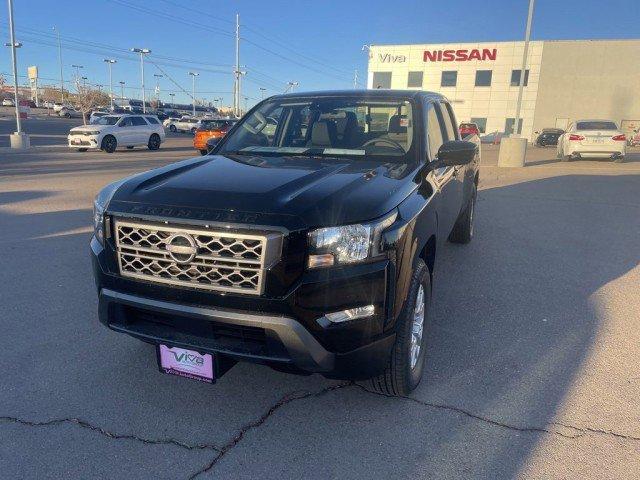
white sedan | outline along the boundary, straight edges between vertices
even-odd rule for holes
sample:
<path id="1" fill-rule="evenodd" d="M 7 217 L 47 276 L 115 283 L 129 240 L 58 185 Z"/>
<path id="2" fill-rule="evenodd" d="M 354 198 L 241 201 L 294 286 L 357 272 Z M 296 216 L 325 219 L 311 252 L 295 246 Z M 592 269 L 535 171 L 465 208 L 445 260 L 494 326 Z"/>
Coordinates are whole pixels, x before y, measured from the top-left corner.
<path id="1" fill-rule="evenodd" d="M 68 144 L 70 148 L 74 148 L 81 152 L 90 149 L 101 149 L 108 153 L 114 152 L 118 147 L 123 146 L 131 149 L 137 146 L 145 146 L 151 150 L 158 150 L 165 137 L 165 132 L 157 117 L 149 115 L 108 115 L 98 118 L 95 124 L 76 127 L 71 129 L 68 136 Z"/>
<path id="2" fill-rule="evenodd" d="M 626 152 L 626 136 L 618 127 L 615 122 L 608 120 L 579 120 L 571 123 L 565 132 L 558 140 L 557 157 L 565 161 L 582 158 L 611 158 L 616 162 L 623 162 Z"/>

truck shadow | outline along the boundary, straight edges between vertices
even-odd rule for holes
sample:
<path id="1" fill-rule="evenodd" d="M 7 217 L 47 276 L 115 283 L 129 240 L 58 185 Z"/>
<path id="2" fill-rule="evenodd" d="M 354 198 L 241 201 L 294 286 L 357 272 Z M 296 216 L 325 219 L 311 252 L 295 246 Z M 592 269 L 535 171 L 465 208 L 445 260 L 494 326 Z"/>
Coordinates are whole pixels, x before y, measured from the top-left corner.
<path id="1" fill-rule="evenodd" d="M 224 459 L 210 471 L 224 478 L 459 478 L 515 478 L 545 434 L 535 430 L 550 426 L 577 378 L 598 336 L 602 320 L 593 293 L 638 267 L 637 238 L 639 175 L 565 175 L 480 190 L 474 241 L 466 246 L 445 245 L 439 253 L 425 379 L 410 401 L 374 395 L 354 386 L 323 392 L 334 383 L 318 376 L 297 377 L 250 364 L 238 364 L 213 386 L 157 374 L 153 348 L 99 326 L 87 250 L 88 234 L 66 233 L 90 225 L 90 208 L 33 215 L 0 212 L 0 240 L 11 252 L 0 271 L 2 302 L 6 309 L 1 325 L 7 337 L 16 339 L 4 347 L 6 355 L 17 357 L 27 352 L 37 368 L 26 385 L 20 371 L 4 370 L 0 382 L 15 393 L 0 400 L 2 413 L 36 418 L 78 417 L 101 429 L 149 439 L 171 437 L 183 443 L 225 445 L 267 412 L 266 419 L 228 450 Z M 0 204 L 51 195 L 28 192 L 0 197 Z M 312 394 L 273 410 L 275 404 L 300 392 Z M 102 450 L 82 462 L 103 462 Z M 190 473 L 202 467 L 197 462 L 184 468 Z M 56 396 L 44 398 L 42 393 L 56 390 Z M 158 460 L 150 451 L 149 464 Z M 80 364 L 66 359 L 87 359 Z"/>

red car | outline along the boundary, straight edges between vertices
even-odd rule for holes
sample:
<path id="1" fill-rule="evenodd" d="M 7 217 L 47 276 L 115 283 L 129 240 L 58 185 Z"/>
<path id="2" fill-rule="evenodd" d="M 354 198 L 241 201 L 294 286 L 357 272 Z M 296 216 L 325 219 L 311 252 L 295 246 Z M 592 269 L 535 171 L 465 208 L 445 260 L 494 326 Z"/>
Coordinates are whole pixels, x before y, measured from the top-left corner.
<path id="1" fill-rule="evenodd" d="M 477 124 L 473 123 L 461 123 L 459 127 L 459 130 L 461 138 L 464 138 L 470 135 L 478 135 L 478 137 L 480 133 Z"/>

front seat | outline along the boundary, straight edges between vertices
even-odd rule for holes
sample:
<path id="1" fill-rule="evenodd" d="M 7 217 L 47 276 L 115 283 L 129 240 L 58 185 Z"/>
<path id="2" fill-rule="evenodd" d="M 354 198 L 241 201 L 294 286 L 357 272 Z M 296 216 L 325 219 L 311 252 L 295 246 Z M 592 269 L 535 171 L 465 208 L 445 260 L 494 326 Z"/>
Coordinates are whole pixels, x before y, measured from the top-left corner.
<path id="1" fill-rule="evenodd" d="M 388 128 L 388 133 L 387 138 L 396 141 L 402 145 L 406 144 L 407 140 L 407 115 L 398 115 L 396 114 L 391 117 L 389 121 Z"/>
<path id="2" fill-rule="evenodd" d="M 338 120 L 337 127 L 339 144 L 344 148 L 354 147 L 358 142 L 360 135 L 356 113 L 348 111 L 345 114 L 345 118 Z"/>
<path id="3" fill-rule="evenodd" d="M 334 147 L 337 142 L 337 132 L 335 122 L 328 120 L 318 120 L 312 125 L 311 138 L 307 145 L 309 147 Z"/>

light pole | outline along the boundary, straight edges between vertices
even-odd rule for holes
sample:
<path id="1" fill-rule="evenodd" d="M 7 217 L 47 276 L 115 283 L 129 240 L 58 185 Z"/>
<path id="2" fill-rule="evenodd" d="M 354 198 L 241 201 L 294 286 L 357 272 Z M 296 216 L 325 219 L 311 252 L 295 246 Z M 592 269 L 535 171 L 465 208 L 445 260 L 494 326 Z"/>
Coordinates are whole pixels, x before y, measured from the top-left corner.
<path id="1" fill-rule="evenodd" d="M 245 115 L 248 109 L 248 97 L 245 96 L 244 99 L 245 103 L 244 101 L 244 113 Z"/>
<path id="2" fill-rule="evenodd" d="M 289 91 L 293 92 L 296 86 L 297 87 L 299 84 L 299 82 L 295 81 L 290 81 L 289 83 L 288 81 L 287 87 L 284 92 L 285 93 L 287 93 Z"/>
<path id="3" fill-rule="evenodd" d="M 101 93 L 102 91 L 101 89 L 105 86 L 102 84 L 96 84 L 96 88 L 97 87 L 99 92 Z"/>
<path id="4" fill-rule="evenodd" d="M 529 0 L 529 4 L 527 21 L 525 33 L 525 39 L 522 63 L 522 67 L 520 71 L 519 87 L 516 108 L 513 131 L 510 135 L 515 136 L 519 136 L 519 128 L 524 83 L 526 76 L 526 68 L 529 44 L 531 29 L 535 0 Z"/>
<path id="5" fill-rule="evenodd" d="M 142 97 L 143 113 L 146 113 L 146 100 L 145 96 L 144 77 L 144 56 L 151 53 L 151 49 L 141 48 L 131 48 L 132 52 L 140 54 L 141 70 L 141 79 Z"/>
<path id="6" fill-rule="evenodd" d="M 264 96 L 266 89 L 267 88 L 261 87 L 259 89 L 261 93 L 261 100 L 264 100 Z"/>
<path id="7" fill-rule="evenodd" d="M 21 43 L 16 42 L 13 18 L 13 0 L 8 0 L 9 21 L 10 39 L 10 43 L 6 43 L 5 46 L 10 46 L 11 48 L 14 83 L 14 97 L 15 103 L 16 123 L 17 131 L 10 137 L 11 148 L 29 148 L 29 137 L 21 131 L 21 124 L 19 108 L 18 91 L 17 59 L 16 48 L 21 47 Z"/>
<path id="8" fill-rule="evenodd" d="M 83 82 L 83 89 L 86 90 L 86 80 L 89 78 L 85 76 L 81 77 L 81 78 Z"/>
<path id="9" fill-rule="evenodd" d="M 61 103 L 64 104 L 64 89 L 63 70 L 62 55 L 62 51 L 59 31 L 54 25 L 53 29 L 57 35 L 58 51 L 58 55 L 60 70 L 60 75 L 61 97 Z"/>
<path id="10" fill-rule="evenodd" d="M 118 62 L 114 59 L 104 59 L 103 61 L 107 63 L 108 67 L 109 75 L 109 84 L 110 102 L 111 110 L 115 109 L 114 108 L 113 95 L 112 72 L 112 65 Z"/>
<path id="11" fill-rule="evenodd" d="M 160 92 L 159 83 L 159 78 L 161 78 L 164 76 L 161 74 L 154 73 L 154 77 L 156 78 L 156 83 L 155 90 L 157 99 L 156 100 L 157 103 L 156 108 L 159 108 L 160 100 L 159 96 Z"/>
<path id="12" fill-rule="evenodd" d="M 120 86 L 121 90 L 121 99 L 124 99 L 124 89 L 125 81 L 119 81 Z"/>
<path id="13" fill-rule="evenodd" d="M 169 95 L 171 98 L 171 104 L 172 108 L 176 108 L 174 106 L 174 101 L 175 93 L 169 93 Z"/>
<path id="14" fill-rule="evenodd" d="M 78 79 L 80 78 L 79 69 L 83 68 L 83 66 L 81 65 L 72 65 L 72 67 L 76 69 L 76 79 Z"/>
<path id="15" fill-rule="evenodd" d="M 194 117 L 196 114 L 195 105 L 196 101 L 195 92 L 195 78 L 200 75 L 196 72 L 188 72 L 190 73 L 188 74 L 192 76 L 192 92 L 193 108 L 192 113 Z"/>

